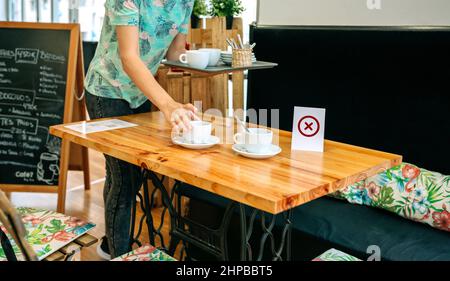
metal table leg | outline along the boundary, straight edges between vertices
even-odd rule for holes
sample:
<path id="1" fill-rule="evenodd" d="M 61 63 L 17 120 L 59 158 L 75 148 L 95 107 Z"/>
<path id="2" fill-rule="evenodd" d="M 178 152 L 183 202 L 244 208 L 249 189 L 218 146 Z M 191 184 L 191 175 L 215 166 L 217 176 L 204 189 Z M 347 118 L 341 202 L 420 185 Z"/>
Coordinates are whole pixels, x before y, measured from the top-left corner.
<path id="1" fill-rule="evenodd" d="M 272 261 L 279 261 L 283 260 L 283 252 L 285 252 L 285 260 L 291 260 L 291 243 L 292 221 L 292 209 L 278 215 L 267 214 L 263 211 L 252 208 L 250 216 L 247 223 L 246 208 L 244 204 L 239 204 L 241 231 L 241 261 L 249 261 L 254 260 L 261 261 L 263 258 L 264 251 L 266 247 L 267 240 L 270 240 L 270 247 L 272 254 Z M 252 236 L 256 218 L 259 213 L 262 233 L 259 243 L 259 248 L 258 255 L 254 257 L 250 241 Z M 283 223 L 280 240 L 278 246 L 275 240 L 275 236 L 273 232 L 275 227 L 276 220 L 280 215 L 283 220 Z M 266 223 L 266 216 L 270 216 L 269 223 Z"/>
<path id="2" fill-rule="evenodd" d="M 180 192 L 181 182 L 176 181 L 170 195 L 165 187 L 163 181 L 152 171 L 143 170 L 143 180 L 144 196 L 138 194 L 143 215 L 140 219 L 137 233 L 134 237 L 134 226 L 136 222 L 136 201 L 133 207 L 131 242 L 140 245 L 139 237 L 142 231 L 144 220 L 147 225 L 150 242 L 153 246 L 158 238 L 160 244 L 159 248 L 172 256 L 178 245 L 182 243 L 180 256 L 190 260 L 186 245 L 195 246 L 221 260 L 229 260 L 228 252 L 227 237 L 230 221 L 236 207 L 239 207 L 241 230 L 241 260 L 262 260 L 266 243 L 270 241 L 272 260 L 291 260 L 291 228 L 292 210 L 287 211 L 279 215 L 272 215 L 256 209 L 252 209 L 248 222 L 245 210 L 245 205 L 232 201 L 227 206 L 220 225 L 216 230 L 183 216 L 182 215 L 181 197 L 184 195 Z M 256 219 L 259 213 L 261 223 L 262 235 L 259 244 L 259 251 L 257 256 L 253 256 L 251 240 Z M 163 208 L 160 222 L 156 226 L 151 212 L 155 202 L 155 196 L 158 191 L 162 194 Z M 164 239 L 162 229 L 165 222 L 165 215 L 168 210 L 170 217 L 170 240 L 168 245 Z M 273 233 L 277 216 L 282 217 L 284 223 L 281 233 L 281 241 L 277 242 Z M 150 192 L 147 182 L 150 178 L 155 188 Z M 175 195 L 177 194 L 176 209 L 174 205 Z M 272 217 L 266 222 L 267 216 Z"/>
<path id="3" fill-rule="evenodd" d="M 143 216 L 139 219 L 139 226 L 136 235 L 134 235 L 134 230 L 136 222 L 136 208 L 137 202 L 134 201 L 132 213 L 131 241 L 131 245 L 135 243 L 141 245 L 139 238 L 142 232 L 144 220 L 146 222 L 149 238 L 149 242 L 154 246 L 157 238 L 159 238 L 160 244 L 160 248 L 167 251 L 166 241 L 165 241 L 162 233 L 162 229 L 165 221 L 165 215 L 168 209 L 171 217 L 175 214 L 174 213 L 172 202 L 173 195 L 179 183 L 177 182 L 174 187 L 171 195 L 168 194 L 163 182 L 164 178 L 160 178 L 154 173 L 143 169 L 143 196 L 139 192 L 137 195 L 140 200 L 140 207 L 143 212 Z M 163 202 L 163 208 L 160 222 L 156 226 L 153 219 L 151 211 L 155 203 L 155 197 L 158 190 L 161 194 Z M 155 188 L 150 192 L 147 180 L 151 180 Z M 175 220 L 171 219 L 172 223 Z"/>
<path id="4" fill-rule="evenodd" d="M 190 259 L 186 245 L 189 244 L 197 247 L 207 252 L 221 260 L 228 260 L 227 241 L 227 233 L 230 220 L 236 206 L 236 202 L 231 202 L 227 208 L 220 225 L 218 229 L 212 229 L 206 226 L 182 216 L 181 198 L 183 195 L 179 190 L 182 184 L 178 181 L 175 182 L 171 194 L 168 194 L 163 182 L 155 173 L 151 171 L 143 170 L 143 181 L 144 195 L 140 197 L 140 206 L 143 211 L 143 215 L 140 219 L 137 234 L 134 234 L 134 228 L 136 221 L 136 202 L 134 202 L 132 224 L 131 239 L 131 243 L 140 245 L 139 237 L 142 231 L 143 223 L 145 221 L 148 229 L 150 242 L 153 246 L 158 239 L 160 243 L 159 248 L 172 256 L 180 242 L 182 244 L 180 256 L 186 256 L 186 259 Z M 158 191 L 160 192 L 163 200 L 163 208 L 160 222 L 156 226 L 151 213 L 152 206 L 154 205 L 155 196 Z M 168 210 L 170 217 L 170 239 L 168 246 L 162 234 L 162 228 L 165 222 L 165 215 Z M 150 193 L 147 182 L 149 178 L 155 187 Z M 174 206 L 175 195 L 177 195 L 176 208 Z"/>

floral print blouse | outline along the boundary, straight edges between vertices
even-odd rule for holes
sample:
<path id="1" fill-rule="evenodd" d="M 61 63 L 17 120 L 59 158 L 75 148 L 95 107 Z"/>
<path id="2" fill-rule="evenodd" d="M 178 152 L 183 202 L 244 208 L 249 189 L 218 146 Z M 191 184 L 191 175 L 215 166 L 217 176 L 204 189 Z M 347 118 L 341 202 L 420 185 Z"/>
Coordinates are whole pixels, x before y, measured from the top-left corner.
<path id="1" fill-rule="evenodd" d="M 129 103 L 131 108 L 137 108 L 148 99 L 134 84 L 123 69 L 119 53 L 117 37 L 114 26 L 137 26 L 139 30 L 139 38 L 140 56 L 151 72 L 155 74 L 171 43 L 178 33 L 186 34 L 188 30 L 187 26 L 189 22 L 194 0 L 106 0 L 105 7 L 105 16 L 100 39 L 95 55 L 90 65 L 85 82 L 86 90 L 92 94 L 98 96 L 110 98 L 124 99 Z"/>

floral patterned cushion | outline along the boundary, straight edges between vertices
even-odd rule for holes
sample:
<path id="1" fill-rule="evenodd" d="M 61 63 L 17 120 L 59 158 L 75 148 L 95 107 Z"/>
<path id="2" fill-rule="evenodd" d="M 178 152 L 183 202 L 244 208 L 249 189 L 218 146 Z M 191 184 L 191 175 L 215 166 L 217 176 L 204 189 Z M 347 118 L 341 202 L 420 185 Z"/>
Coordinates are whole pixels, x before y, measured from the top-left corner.
<path id="1" fill-rule="evenodd" d="M 311 261 L 361 261 L 361 260 L 353 256 L 333 248 L 326 251 L 326 252 L 315 258 Z"/>
<path id="2" fill-rule="evenodd" d="M 22 216 L 22 220 L 25 226 L 27 234 L 27 240 L 36 253 L 39 260 L 42 260 L 84 234 L 96 225 L 75 217 L 69 216 L 52 211 L 32 208 L 17 208 L 18 213 Z M 7 234 L 18 260 L 23 260 L 23 255 L 4 227 L 0 224 L 1 230 Z M 0 261 L 5 261 L 6 257 L 4 252 L 0 245 Z"/>
<path id="3" fill-rule="evenodd" d="M 432 227 L 446 231 L 450 231 L 450 176 L 445 176 L 436 172 L 431 172 L 417 167 L 411 164 L 403 163 L 403 164 L 349 186 L 331 195 L 337 198 L 345 199 L 351 203 L 376 207 L 390 211 L 408 219 L 428 224 Z"/>
<path id="4" fill-rule="evenodd" d="M 176 261 L 174 258 L 168 255 L 154 247 L 148 244 L 147 244 L 128 253 L 114 259 L 111 261 Z"/>

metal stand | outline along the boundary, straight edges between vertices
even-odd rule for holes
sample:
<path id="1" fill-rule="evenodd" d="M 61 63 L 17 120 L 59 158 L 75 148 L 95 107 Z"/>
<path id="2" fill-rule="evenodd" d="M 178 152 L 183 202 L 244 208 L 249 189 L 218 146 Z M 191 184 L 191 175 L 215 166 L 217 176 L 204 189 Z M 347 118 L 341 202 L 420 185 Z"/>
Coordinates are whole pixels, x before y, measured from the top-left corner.
<path id="1" fill-rule="evenodd" d="M 176 180 L 170 195 L 163 183 L 165 177 L 159 178 L 153 171 L 143 170 L 143 196 L 138 193 L 140 200 L 140 206 L 143 212 L 143 216 L 139 219 L 139 226 L 136 235 L 134 233 L 136 218 L 136 208 L 137 202 L 134 200 L 131 234 L 131 244 L 135 243 L 141 246 L 139 239 L 140 234 L 141 236 L 144 219 L 147 225 L 150 243 L 154 246 L 157 237 L 160 243 L 158 248 L 173 256 L 179 244 L 182 243 L 180 254 L 181 260 L 190 260 L 192 259 L 188 252 L 187 244 L 197 247 L 223 261 L 229 260 L 227 240 L 227 234 L 232 215 L 237 207 L 239 206 L 241 230 L 241 261 L 253 260 L 252 249 L 250 242 L 257 214 L 260 213 L 261 219 L 261 225 L 263 232 L 260 242 L 259 249 L 259 253 L 255 260 L 262 260 L 265 246 L 269 237 L 273 258 L 273 260 L 283 260 L 282 254 L 286 248 L 285 260 L 290 260 L 291 254 L 291 221 L 292 211 L 288 211 L 282 214 L 284 224 L 279 245 L 277 246 L 273 232 L 277 215 L 272 215 L 270 222 L 266 225 L 266 216 L 265 212 L 253 208 L 249 220 L 247 228 L 247 218 L 245 212 L 245 205 L 232 201 L 227 206 L 220 225 L 216 230 L 209 227 L 182 216 L 182 200 L 183 192 L 181 192 L 182 183 Z M 163 203 L 163 208 L 161 216 L 161 220 L 156 226 L 151 213 L 158 190 L 161 194 Z M 162 231 L 165 220 L 165 215 L 168 210 L 170 217 L 170 241 L 168 245 L 164 239 Z M 155 187 L 150 193 L 147 182 L 149 178 Z"/>
<path id="2" fill-rule="evenodd" d="M 250 217 L 248 223 L 248 228 L 247 225 L 247 219 L 245 205 L 239 203 L 240 214 L 241 236 L 241 261 L 250 261 L 254 260 L 252 246 L 250 242 L 253 232 L 255 221 L 258 213 L 260 213 L 262 234 L 259 245 L 259 252 L 255 259 L 255 260 L 260 261 L 262 260 L 268 237 L 269 238 L 273 261 L 279 261 L 283 260 L 282 253 L 286 250 L 285 260 L 289 261 L 291 258 L 291 243 L 292 221 L 292 210 L 287 211 L 279 215 L 275 215 L 269 214 L 271 217 L 269 224 L 266 224 L 266 218 L 267 214 L 263 211 L 252 208 Z M 273 232 L 275 226 L 276 220 L 278 216 L 281 216 L 283 220 L 283 224 L 282 228 L 280 241 L 278 245 L 276 245 L 275 236 Z"/>

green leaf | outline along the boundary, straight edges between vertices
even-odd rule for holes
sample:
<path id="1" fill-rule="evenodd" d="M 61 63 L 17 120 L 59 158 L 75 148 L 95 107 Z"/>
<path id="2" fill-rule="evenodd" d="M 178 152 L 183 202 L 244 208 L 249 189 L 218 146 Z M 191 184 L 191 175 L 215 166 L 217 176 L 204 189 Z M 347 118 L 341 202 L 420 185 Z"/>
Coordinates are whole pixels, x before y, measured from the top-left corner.
<path id="1" fill-rule="evenodd" d="M 391 169 L 388 169 L 385 174 L 386 174 L 386 177 L 390 180 L 392 180 L 392 176 Z"/>
<path id="2" fill-rule="evenodd" d="M 239 15 L 245 10 L 242 4 L 242 0 L 211 0 L 211 6 L 210 15 L 213 16 L 237 16 Z"/>
<path id="3" fill-rule="evenodd" d="M 31 236 L 27 237 L 27 240 L 29 244 L 34 245 L 40 245 L 45 244 L 41 241 L 47 236 L 44 234 L 38 234 L 40 235 Z"/>
<path id="4" fill-rule="evenodd" d="M 441 212 L 445 209 L 439 208 L 434 207 L 436 206 L 431 205 L 430 204 L 429 208 L 432 209 L 437 212 Z"/>
<path id="5" fill-rule="evenodd" d="M 50 226 L 46 226 L 47 231 L 53 234 L 58 232 L 64 230 L 65 226 L 65 225 L 61 223 L 61 221 L 56 219 L 52 219 L 50 222 L 51 225 Z"/>
<path id="6" fill-rule="evenodd" d="M 441 184 L 443 185 L 447 185 L 445 186 L 450 187 L 450 174 L 449 176 L 444 176 L 441 180 Z M 449 191 L 450 193 L 450 190 Z"/>
<path id="7" fill-rule="evenodd" d="M 436 177 L 435 173 L 422 169 L 421 168 L 421 172 L 419 176 L 418 182 L 425 186 L 429 185 L 436 181 Z"/>
<path id="8" fill-rule="evenodd" d="M 376 196 L 372 202 L 372 206 L 385 209 L 390 211 L 395 212 L 395 208 L 396 207 L 392 206 L 394 202 L 393 193 L 393 189 L 390 187 L 382 187 L 379 194 L 377 197 Z"/>
<path id="9" fill-rule="evenodd" d="M 443 191 L 441 190 L 441 186 L 434 184 L 432 182 L 426 186 L 427 192 L 428 190 L 427 200 L 432 204 L 443 200 Z"/>
<path id="10" fill-rule="evenodd" d="M 408 217 L 411 217 L 412 213 L 411 208 L 406 208 L 406 210 L 405 215 L 406 213 Z"/>
<path id="11" fill-rule="evenodd" d="M 19 248 L 16 244 L 12 242 L 11 245 L 16 256 L 17 257 L 21 256 L 21 252 Z M 0 259 L 6 259 L 6 255 L 2 247 L 0 247 Z"/>
<path id="12" fill-rule="evenodd" d="M 208 9 L 205 0 L 195 0 L 193 8 L 192 14 L 196 16 L 204 16 L 208 15 Z"/>
<path id="13" fill-rule="evenodd" d="M 41 225 L 37 225 L 39 226 L 32 231 L 32 232 L 27 235 L 29 236 L 35 236 L 39 234 L 42 230 L 44 226 L 43 224 L 39 224 Z"/>
<path id="14" fill-rule="evenodd" d="M 37 255 L 40 257 L 52 251 L 50 244 L 47 244 L 46 246 L 38 251 L 37 250 Z"/>

